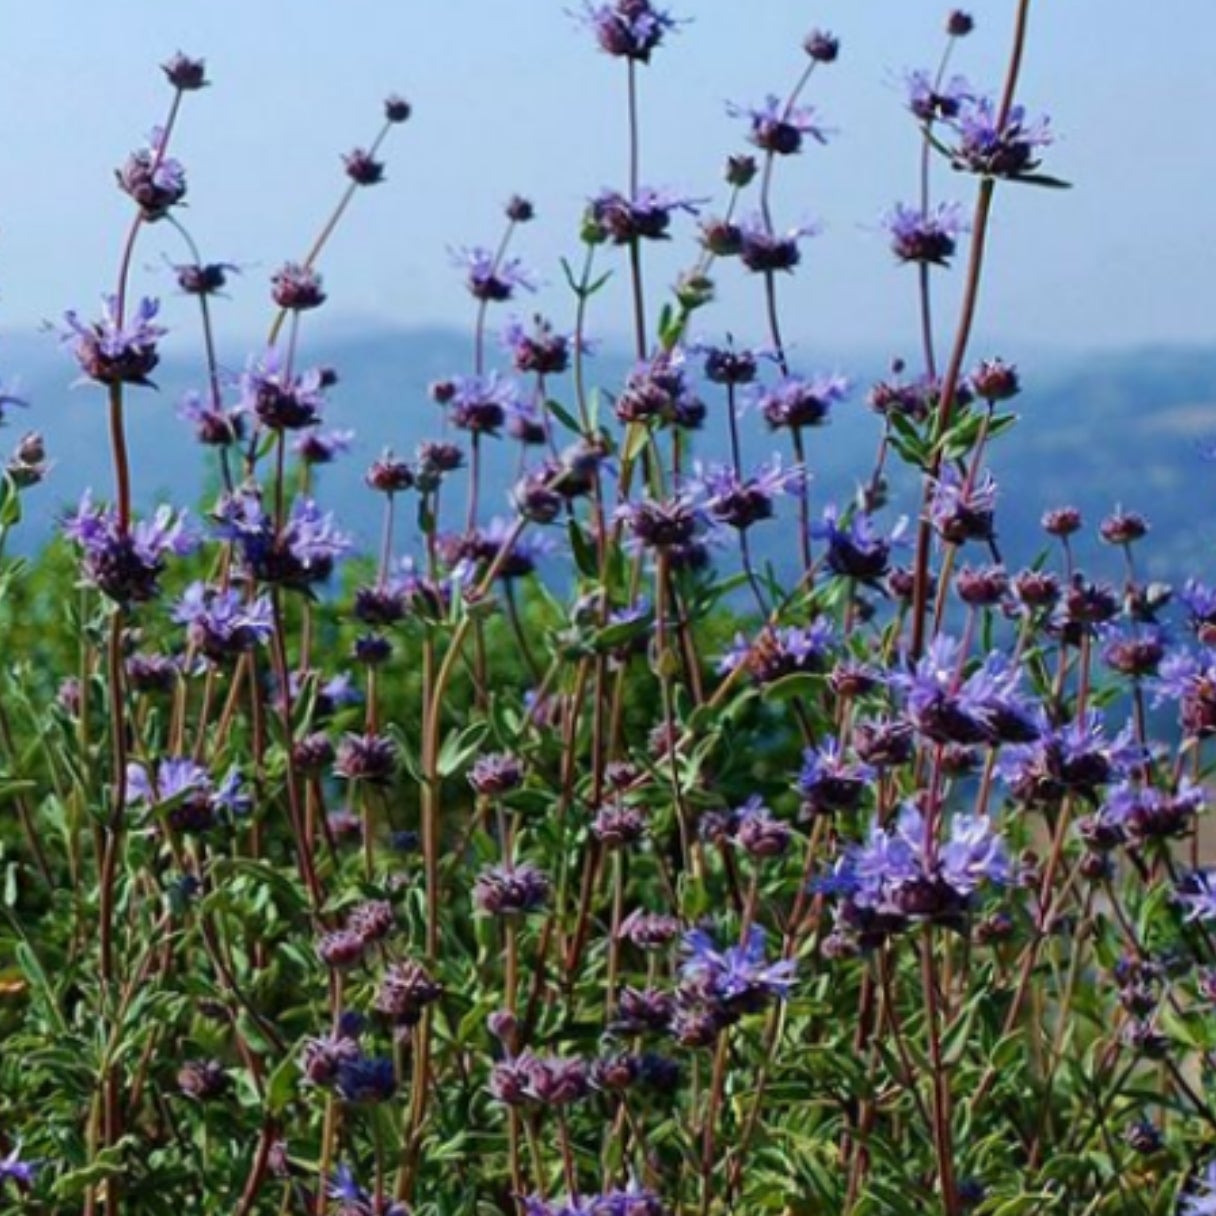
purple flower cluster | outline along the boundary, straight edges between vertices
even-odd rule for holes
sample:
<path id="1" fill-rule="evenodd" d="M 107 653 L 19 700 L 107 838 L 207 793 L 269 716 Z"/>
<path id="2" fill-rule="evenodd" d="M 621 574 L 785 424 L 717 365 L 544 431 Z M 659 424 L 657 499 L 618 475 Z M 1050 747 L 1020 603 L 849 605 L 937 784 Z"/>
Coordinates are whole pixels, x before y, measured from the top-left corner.
<path id="1" fill-rule="evenodd" d="M 1005 846 L 990 820 L 982 816 L 956 815 L 949 820 L 947 837 L 940 842 L 930 837 L 924 815 L 917 807 L 905 803 L 892 825 L 872 824 L 867 840 L 848 849 L 830 876 L 816 886 L 841 900 L 840 914 L 843 924 L 868 944 L 917 921 L 956 922 L 984 886 L 1003 886 L 1011 881 L 1012 868 Z"/>
<path id="2" fill-rule="evenodd" d="M 218 662 L 229 659 L 268 641 L 274 630 L 272 607 L 269 598 L 264 595 L 250 600 L 234 590 L 211 587 L 198 580 L 189 586 L 174 609 L 173 620 L 186 626 L 189 643 L 206 657 Z"/>
<path id="3" fill-rule="evenodd" d="M 217 787 L 207 768 L 186 757 L 166 757 L 154 764 L 131 762 L 126 771 L 126 802 L 128 806 L 141 808 L 157 818 L 163 817 L 176 832 L 204 832 L 233 817 L 245 816 L 253 806 L 250 796 L 245 792 L 243 778 L 234 768 Z"/>
<path id="4" fill-rule="evenodd" d="M 892 685 L 903 692 L 907 716 L 920 734 L 939 744 L 975 745 L 1030 744 L 1039 738 L 1041 728 L 1030 703 L 1021 693 L 1022 670 L 999 652 L 992 652 L 970 675 L 964 675 L 964 656 L 956 639 L 939 634 L 910 672 L 892 677 Z"/>
<path id="5" fill-rule="evenodd" d="M 74 356 L 86 378 L 105 385 L 133 384 L 151 386 L 149 376 L 160 360 L 157 344 L 168 331 L 154 321 L 160 310 L 158 300 L 142 298 L 132 319 L 124 320 L 120 317 L 118 296 L 105 296 L 103 317 L 95 322 L 85 324 L 73 310 L 65 314 L 67 329 L 61 334 L 64 341 L 71 344 Z"/>
<path id="6" fill-rule="evenodd" d="M 328 578 L 337 560 L 346 554 L 352 545 L 349 537 L 338 529 L 332 514 L 325 512 L 311 499 L 296 499 L 281 530 L 276 528 L 273 517 L 266 512 L 256 497 L 250 494 L 236 494 L 223 498 L 213 514 L 220 537 L 235 542 L 247 572 L 257 581 L 297 589 L 306 589 Z"/>
<path id="7" fill-rule="evenodd" d="M 197 539 L 187 525 L 185 512 L 175 513 L 168 505 L 159 508 L 153 518 L 124 527 L 113 509 L 94 504 L 90 492 L 86 490 L 76 511 L 65 520 L 62 531 L 81 550 L 81 567 L 84 578 L 116 603 L 125 604 L 151 601 L 160 593 L 159 581 L 169 555 L 184 556 L 193 550 Z"/>
<path id="8" fill-rule="evenodd" d="M 946 266 L 956 251 L 958 236 L 967 230 L 968 226 L 960 204 L 947 202 L 939 204 L 929 211 L 899 203 L 883 217 L 882 225 L 889 232 L 893 253 L 902 262 Z"/>
<path id="9" fill-rule="evenodd" d="M 518 258 L 504 258 L 483 246 L 457 248 L 451 252 L 451 263 L 465 272 L 467 289 L 474 298 L 484 303 L 509 301 L 519 290 L 534 291 L 538 283 Z"/>
<path id="10" fill-rule="evenodd" d="M 295 374 L 289 368 L 285 357 L 277 348 L 270 348 L 260 358 L 252 359 L 241 379 L 241 409 L 256 416 L 261 424 L 270 430 L 297 430 L 314 426 L 320 421 L 325 402 L 324 389 L 333 381 L 332 373 L 318 368 Z"/>
<path id="11" fill-rule="evenodd" d="M 647 63 L 653 51 L 660 46 L 665 35 L 676 26 L 676 21 L 667 11 L 657 7 L 648 0 L 614 0 L 610 3 L 594 4 L 588 0 L 584 0 L 583 18 L 594 33 L 600 48 L 611 56 Z"/>

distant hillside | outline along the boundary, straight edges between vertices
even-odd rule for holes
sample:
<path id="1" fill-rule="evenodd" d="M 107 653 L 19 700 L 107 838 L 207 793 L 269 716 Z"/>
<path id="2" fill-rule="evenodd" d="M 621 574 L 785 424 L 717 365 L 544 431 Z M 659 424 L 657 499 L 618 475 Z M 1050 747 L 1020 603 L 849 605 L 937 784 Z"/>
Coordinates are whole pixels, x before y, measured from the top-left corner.
<path id="1" fill-rule="evenodd" d="M 1044 508 L 1070 501 L 1081 508 L 1092 525 L 1117 503 L 1144 512 L 1153 524 L 1151 573 L 1162 578 L 1197 569 L 1216 579 L 1216 467 L 1200 459 L 1199 441 L 1216 440 L 1216 351 L 1161 349 L 1048 360 L 1042 372 L 1033 363 L 1022 367 L 1025 392 L 1016 402 L 1023 422 L 998 444 L 993 464 L 1002 485 L 1002 543 L 1009 562 L 1030 559 L 1043 543 L 1037 522 Z M 331 425 L 357 430 L 355 452 L 321 474 L 323 493 L 365 545 L 376 535 L 377 505 L 362 486 L 363 470 L 385 444 L 409 454 L 418 440 L 438 434 L 439 412 L 425 393 L 434 378 L 468 371 L 471 359 L 470 339 L 448 331 L 381 332 L 331 337 L 305 348 L 307 362 L 333 364 L 341 378 L 332 396 Z M 0 366 L 7 381 L 17 376 L 32 408 L 11 411 L 7 432 L 13 442 L 27 427 L 42 430 L 56 467 L 48 484 L 37 491 L 22 542 L 27 548 L 45 539 L 60 512 L 89 484 L 109 492 L 105 397 L 94 386 L 69 387 L 76 371 L 69 357 L 49 337 L 39 343 L 26 339 L 0 342 Z M 168 356 L 158 372 L 160 392 L 132 392 L 129 419 L 136 492 L 144 504 L 168 495 L 178 502 L 199 501 L 207 470 L 175 410 L 180 393 L 203 382 L 199 363 Z M 877 423 L 863 403 L 865 386 L 881 371 L 885 360 L 877 357 L 847 368 L 859 388 L 828 428 L 809 436 L 816 502 L 847 497 L 872 463 Z M 506 509 L 505 491 L 517 462 L 514 446 L 491 445 L 485 510 Z M 608 353 L 593 360 L 593 381 L 611 391 L 618 387 L 629 361 Z M 748 419 L 745 444 L 750 459 L 759 460 L 774 446 L 755 419 Z M 715 425 L 700 454 L 722 457 L 723 430 Z M 714 392 L 708 395 L 712 417 L 722 402 Z M 569 394 L 569 386 L 558 381 L 555 395 Z M 899 501 L 913 501 L 896 487 Z"/>

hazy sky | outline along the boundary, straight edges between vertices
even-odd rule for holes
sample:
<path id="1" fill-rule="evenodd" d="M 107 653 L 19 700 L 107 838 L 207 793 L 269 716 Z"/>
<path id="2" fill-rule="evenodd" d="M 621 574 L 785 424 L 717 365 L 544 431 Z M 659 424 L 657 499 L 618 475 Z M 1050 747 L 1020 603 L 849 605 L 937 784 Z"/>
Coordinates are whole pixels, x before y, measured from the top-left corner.
<path id="1" fill-rule="evenodd" d="M 541 218 L 522 233 L 517 250 L 548 284 L 536 302 L 560 315 L 567 305 L 557 258 L 578 253 L 574 230 L 587 195 L 625 182 L 624 74 L 568 16 L 565 0 L 360 0 L 0 0 L 5 33 L 0 71 L 0 140 L 6 168 L 0 199 L 0 333 L 23 334 L 72 305 L 88 311 L 111 285 L 130 204 L 113 186 L 113 169 L 163 115 L 169 92 L 157 65 L 177 48 L 206 57 L 214 87 L 189 97 L 174 150 L 190 172 L 188 223 L 207 256 L 247 266 L 221 321 L 231 336 L 250 337 L 266 323 L 265 278 L 282 260 L 303 253 L 343 184 L 338 154 L 373 136 L 384 95 L 399 90 L 415 104 L 415 118 L 389 139 L 387 183 L 364 192 L 324 260 L 330 324 L 374 319 L 392 325 L 467 324 L 473 310 L 445 253 L 449 245 L 496 242 L 503 199 L 516 190 L 534 199 Z M 1016 357 L 1019 345 L 1070 347 L 1211 340 L 1215 336 L 1216 142 L 1208 133 L 1216 102 L 1216 2 L 1181 0 L 1153 8 L 1138 0 L 1035 0 L 1022 100 L 1051 114 L 1059 137 L 1045 168 L 1076 183 L 1068 194 L 1016 186 L 999 190 L 990 281 L 981 316 L 981 338 Z M 944 5 L 934 0 L 686 0 L 672 8 L 691 19 L 643 72 L 643 179 L 720 199 L 719 164 L 742 143 L 741 123 L 726 116 L 723 102 L 785 92 L 803 65 L 800 38 L 813 24 L 833 29 L 844 43 L 840 62 L 816 76 L 809 97 L 836 133 L 829 146 L 781 163 L 777 191 L 779 219 L 822 218 L 827 230 L 809 246 L 802 272 L 783 289 L 790 336 L 816 347 L 912 350 L 912 273 L 896 268 L 874 223 L 882 209 L 914 193 L 918 135 L 902 105 L 901 72 L 937 60 Z M 986 87 L 999 83 L 1014 0 L 976 0 L 977 33 L 960 47 L 956 67 Z M 759 339 L 758 286 L 731 266 L 721 275 L 723 304 L 702 326 Z M 161 258 L 185 258 L 174 234 L 162 224 L 140 246 L 138 290 L 167 295 L 174 289 Z M 692 255 L 687 239 L 651 258 L 650 286 L 660 288 Z M 607 337 L 625 330 L 620 298 L 608 295 L 594 325 Z M 970 201 L 974 183 L 940 169 L 940 194 Z"/>

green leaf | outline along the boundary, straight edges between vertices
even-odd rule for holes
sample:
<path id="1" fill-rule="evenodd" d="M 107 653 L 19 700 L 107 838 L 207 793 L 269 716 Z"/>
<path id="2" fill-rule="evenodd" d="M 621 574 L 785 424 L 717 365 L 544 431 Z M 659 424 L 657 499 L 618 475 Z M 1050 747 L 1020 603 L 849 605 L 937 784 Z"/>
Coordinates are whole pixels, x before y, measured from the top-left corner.
<path id="1" fill-rule="evenodd" d="M 440 777 L 447 777 L 461 769 L 480 747 L 489 730 L 489 723 L 479 722 L 468 726 L 461 731 L 452 733 L 445 739 L 437 759 L 437 771 Z"/>
<path id="2" fill-rule="evenodd" d="M 265 1106 L 268 1113 L 275 1115 L 280 1114 L 295 1097 L 300 1073 L 296 1059 L 298 1052 L 294 1051 L 282 1060 L 268 1078 L 265 1095 Z"/>
<path id="3" fill-rule="evenodd" d="M 555 417 L 565 428 L 578 435 L 583 434 L 583 427 L 574 416 L 554 399 L 547 399 L 544 404 L 545 409 Z"/>
<path id="4" fill-rule="evenodd" d="M 1072 183 L 1050 175 L 1036 173 L 1019 175 L 1008 179 L 1013 182 L 1054 189 L 1072 189 Z"/>

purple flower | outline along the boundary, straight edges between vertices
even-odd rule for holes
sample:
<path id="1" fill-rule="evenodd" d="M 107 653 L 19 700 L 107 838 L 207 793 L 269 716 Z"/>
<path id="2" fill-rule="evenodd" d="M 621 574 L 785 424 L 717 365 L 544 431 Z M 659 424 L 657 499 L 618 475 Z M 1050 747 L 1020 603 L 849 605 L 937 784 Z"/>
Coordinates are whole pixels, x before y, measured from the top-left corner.
<path id="1" fill-rule="evenodd" d="M 942 633 L 933 640 L 910 674 L 892 677 L 892 685 L 904 691 L 908 716 L 919 732 L 936 743 L 968 746 L 980 743 L 1029 743 L 1038 738 L 1039 727 L 1019 692 L 1021 670 L 995 651 L 967 679 L 963 678 L 964 660 L 957 641 Z"/>
<path id="2" fill-rule="evenodd" d="M 761 215 L 752 215 L 739 225 L 740 246 L 739 258 L 749 270 L 759 273 L 771 273 L 779 271 L 792 271 L 801 261 L 801 253 L 798 243 L 801 239 L 818 235 L 822 229 L 817 222 L 807 221 L 782 233 L 773 231 Z"/>
<path id="3" fill-rule="evenodd" d="M 323 512 L 311 499 L 297 499 L 281 532 L 276 532 L 273 518 L 264 511 L 256 496 L 241 492 L 222 499 L 214 514 L 218 533 L 237 545 L 246 568 L 259 581 L 304 589 L 329 577 L 337 560 L 346 554 L 352 546 L 349 537 L 338 530 L 332 514 Z"/>
<path id="4" fill-rule="evenodd" d="M 561 374 L 568 369 L 574 341 L 570 335 L 556 331 L 550 322 L 537 315 L 529 327 L 517 319 L 511 321 L 504 330 L 502 336 L 503 345 L 511 353 L 515 369 L 522 374 L 551 375 Z"/>
<path id="5" fill-rule="evenodd" d="M 514 381 L 503 378 L 493 372 L 485 376 L 456 377 L 452 382 L 453 391 L 447 403 L 451 423 L 458 428 L 470 432 L 496 435 L 505 423 L 509 413 L 518 408 L 518 388 Z"/>
<path id="6" fill-rule="evenodd" d="M 921 811 L 912 804 L 904 804 L 894 824 L 885 828 L 875 820 L 865 843 L 850 846 L 823 887 L 826 892 L 845 898 L 845 918 L 865 932 L 894 930 L 913 920 L 953 921 L 967 907 L 972 896 L 984 885 L 1007 885 L 1013 874 L 1005 846 L 987 817 L 960 815 L 950 821 L 948 838 L 940 844 L 926 839 L 926 824 Z"/>
<path id="7" fill-rule="evenodd" d="M 959 136 L 958 146 L 953 150 L 952 160 L 956 167 L 990 177 L 1013 178 L 1033 172 L 1040 162 L 1036 155 L 1038 149 L 1049 145 L 1053 140 L 1047 117 L 1028 119 L 1024 107 L 1015 104 L 1002 123 L 994 100 L 984 97 L 965 97 L 951 121 Z"/>
<path id="8" fill-rule="evenodd" d="M 634 541 L 640 546 L 661 551 L 680 550 L 698 542 L 708 526 L 709 521 L 703 508 L 697 504 L 690 494 L 685 493 L 660 501 L 645 499 L 636 503 L 627 503 L 618 508 L 615 517 L 627 525 Z"/>
<path id="9" fill-rule="evenodd" d="M 527 914 L 541 909 L 548 903 L 552 887 L 549 877 L 528 862 L 512 866 L 496 866 L 483 870 L 476 879 L 473 891 L 473 900 L 478 909 L 487 914 L 499 916 L 511 916 Z"/>
<path id="10" fill-rule="evenodd" d="M 789 825 L 776 817 L 768 806 L 764 804 L 758 795 L 753 795 L 745 804 L 734 811 L 733 838 L 744 851 L 754 858 L 770 858 L 782 856 L 788 849 L 793 833 Z"/>
<path id="11" fill-rule="evenodd" d="M 1111 623 L 1100 627 L 1103 660 L 1109 667 L 1123 675 L 1136 679 L 1155 675 L 1166 652 L 1167 640 L 1164 630 L 1160 626 L 1139 623 L 1121 627 Z"/>
<path id="12" fill-rule="evenodd" d="M 666 33 L 676 27 L 676 21 L 667 11 L 657 8 L 648 0 L 615 0 L 611 3 L 593 4 L 585 0 L 583 8 L 582 19 L 592 30 L 601 49 L 611 56 L 648 63 L 653 50 L 660 46 Z"/>
<path id="13" fill-rule="evenodd" d="M 133 152 L 116 175 L 119 187 L 137 203 L 144 221 L 153 222 L 164 217 L 172 207 L 181 201 L 187 191 L 184 167 L 177 161 L 165 155 L 164 146 L 165 133 L 157 127 L 150 135 L 148 147 Z"/>
<path id="14" fill-rule="evenodd" d="M 93 504 L 90 492 L 86 490 L 75 513 L 64 521 L 63 532 L 80 547 L 82 571 L 84 578 L 117 603 L 146 602 L 156 597 L 168 554 L 183 556 L 194 548 L 196 539 L 186 526 L 186 512 L 175 513 L 169 506 L 160 506 L 153 518 L 122 529 L 115 510 Z"/>
<path id="15" fill-rule="evenodd" d="M 207 769 L 187 757 L 164 757 L 153 767 L 132 761 L 127 767 L 126 806 L 143 808 L 159 815 L 167 815 L 170 825 L 179 832 L 199 832 L 208 830 L 224 817 L 245 815 L 251 808 L 251 801 L 243 790 L 243 780 L 235 769 L 218 788 Z"/>
<path id="16" fill-rule="evenodd" d="M 689 380 L 684 351 L 677 347 L 660 353 L 650 360 L 639 364 L 630 372 L 623 391 L 614 403 L 614 411 L 620 422 L 658 422 L 694 428 L 704 419 L 705 407 Z"/>
<path id="17" fill-rule="evenodd" d="M 161 66 L 170 84 L 176 89 L 183 92 L 200 90 L 208 85 L 205 74 L 205 61 L 201 59 L 194 59 L 179 51 Z"/>
<path id="18" fill-rule="evenodd" d="M 68 328 L 62 332 L 62 340 L 72 344 L 74 355 L 86 378 L 108 385 L 127 383 L 154 387 L 148 377 L 159 362 L 157 343 L 168 331 L 153 321 L 159 311 L 159 301 L 147 298 L 141 300 L 133 318 L 125 322 L 119 321 L 117 296 L 105 296 L 102 320 L 85 325 L 73 310 L 64 314 Z"/>
<path id="19" fill-rule="evenodd" d="M 758 148 L 777 155 L 790 155 L 801 151 L 804 136 L 808 135 L 821 144 L 827 143 L 825 130 L 817 124 L 814 108 L 788 105 L 775 95 L 769 94 L 761 106 L 749 107 L 728 103 L 727 112 L 730 116 L 747 118 L 750 124 L 749 140 Z"/>
<path id="20" fill-rule="evenodd" d="M 641 186 L 632 200 L 615 190 L 605 190 L 590 200 L 584 222 L 585 239 L 597 241 L 609 240 L 616 245 L 628 245 L 640 239 L 657 240 L 666 239 L 674 212 L 682 211 L 695 216 L 698 212 L 700 200 L 648 186 Z"/>
<path id="21" fill-rule="evenodd" d="M 845 377 L 835 374 L 823 374 L 810 379 L 795 375 L 784 376 L 773 386 L 757 390 L 751 396 L 749 406 L 760 411 L 771 429 L 799 429 L 804 427 L 821 425 L 827 421 L 832 407 L 846 398 L 851 385 Z"/>
<path id="22" fill-rule="evenodd" d="M 265 595 L 249 601 L 235 590 L 212 588 L 197 580 L 188 587 L 173 612 L 173 621 L 186 625 L 189 643 L 213 661 L 222 661 L 266 643 L 273 634 L 273 615 L 270 600 Z"/>
<path id="23" fill-rule="evenodd" d="M 397 1084 L 393 1060 L 387 1057 L 371 1057 L 361 1055 L 348 1059 L 343 1059 L 338 1063 L 335 1081 L 335 1087 L 342 1100 L 351 1104 L 374 1104 L 390 1100 L 396 1091 Z"/>
<path id="24" fill-rule="evenodd" d="M 722 948 L 706 930 L 696 929 L 684 935 L 683 946 L 687 956 L 681 968 L 682 979 L 707 1006 L 719 1008 L 730 1016 L 760 1010 L 770 998 L 786 999 L 794 981 L 795 962 L 788 958 L 771 964 L 766 957 L 766 935 L 762 928 L 752 925 L 743 943 Z"/>
<path id="25" fill-rule="evenodd" d="M 21 1146 L 18 1142 L 4 1159 L 0 1159 L 0 1184 L 9 1179 L 23 1192 L 32 1188 L 36 1171 L 40 1167 L 38 1162 L 21 1160 Z"/>
<path id="26" fill-rule="evenodd" d="M 1194 827 L 1196 817 L 1206 808 L 1207 796 L 1204 789 L 1183 777 L 1176 792 L 1170 793 L 1155 787 L 1125 781 L 1110 791 L 1099 811 L 1094 826 L 1099 838 L 1118 843 L 1128 840 L 1139 845 L 1155 840 L 1177 839 L 1187 835 Z"/>
<path id="27" fill-rule="evenodd" d="M 890 234 L 893 251 L 899 261 L 946 266 L 956 250 L 957 236 L 969 228 L 962 209 L 958 203 L 939 203 L 931 212 L 899 203 L 882 217 L 882 225 Z"/>
<path id="28" fill-rule="evenodd" d="M 867 788 L 873 781 L 877 771 L 869 765 L 846 758 L 838 740 L 830 736 L 814 747 L 806 749 L 803 755 L 804 763 L 798 778 L 798 787 L 803 799 L 803 808 L 809 814 L 828 814 L 853 811 L 857 809 Z"/>
<path id="29" fill-rule="evenodd" d="M 1207 1163 L 1201 1175 L 1195 1179 L 1188 1189 L 1188 1193 L 1181 1196 L 1178 1208 L 1178 1216 L 1216 1216 L 1216 1158 Z"/>
<path id="30" fill-rule="evenodd" d="M 1145 759 L 1144 749 L 1137 743 L 1130 724 L 1113 739 L 1106 739 L 1104 720 L 1098 710 L 1089 710 L 1084 716 L 1061 727 L 1054 726 L 1041 714 L 1039 718 L 1040 737 L 1031 744 L 1006 748 L 998 762 L 998 771 L 1018 799 L 1032 805 L 1053 804 L 1071 791 L 1092 802 L 1097 802 L 1099 787 L 1124 778 Z"/>
<path id="31" fill-rule="evenodd" d="M 712 518 L 738 530 L 744 530 L 759 522 L 773 517 L 777 496 L 796 494 L 805 483 L 806 475 L 801 465 L 782 469 L 781 457 L 775 456 L 749 477 L 742 477 L 728 466 L 716 465 L 698 471 L 698 480 L 705 494 L 705 507 Z"/>
<path id="32" fill-rule="evenodd" d="M 1181 879 L 1175 891 L 1175 899 L 1184 909 L 1184 920 L 1188 922 L 1199 921 L 1207 922 L 1216 919 L 1216 873 L 1210 870 L 1202 870 L 1189 873 Z"/>
<path id="33" fill-rule="evenodd" d="M 311 266 L 288 262 L 271 276 L 271 295 L 275 303 L 284 310 L 300 312 L 317 308 L 328 298 L 322 288 L 322 278 Z"/>
<path id="34" fill-rule="evenodd" d="M 370 152 L 362 148 L 356 148 L 342 156 L 344 172 L 351 181 L 360 186 L 368 186 L 381 183 L 384 179 L 384 163 L 375 159 Z"/>
<path id="35" fill-rule="evenodd" d="M 196 263 L 176 264 L 172 266 L 179 287 L 184 294 L 199 297 L 216 295 L 222 292 L 227 283 L 227 274 L 232 273 L 239 273 L 240 269 L 236 264 L 224 262 L 202 264 Z"/>
<path id="36" fill-rule="evenodd" d="M 373 1196 L 359 1185 L 350 1167 L 344 1163 L 339 1165 L 335 1174 L 331 1176 L 327 1190 L 328 1197 L 340 1201 L 339 1216 L 408 1216 L 408 1209 L 397 1201 L 378 1203 Z"/>
<path id="37" fill-rule="evenodd" d="M 757 683 L 765 684 L 795 673 L 815 673 L 824 670 L 828 649 L 834 640 L 832 624 L 827 617 L 819 617 L 808 627 L 779 627 L 763 630 L 754 643 L 741 634 L 737 634 L 730 650 L 719 660 L 718 671 L 727 673 L 744 664 Z"/>
<path id="38" fill-rule="evenodd" d="M 1187 580 L 1178 596 L 1189 612 L 1189 625 L 1200 637 L 1200 641 L 1206 641 L 1205 632 L 1210 627 L 1216 626 L 1216 588 L 1212 588 L 1192 578 Z"/>
<path id="39" fill-rule="evenodd" d="M 533 276 L 517 258 L 503 258 L 484 247 L 459 247 L 450 252 L 452 265 L 465 271 L 467 288 L 474 297 L 483 302 L 502 302 L 510 300 L 518 290 L 535 291 L 537 285 Z"/>
<path id="40" fill-rule="evenodd" d="M 907 521 L 902 516 L 888 537 L 879 534 L 870 515 L 862 511 L 853 512 L 843 524 L 836 506 L 830 503 L 824 510 L 821 522 L 812 526 L 812 536 L 827 541 L 826 565 L 834 574 L 873 585 L 887 573 L 892 548 L 902 543 Z"/>
<path id="41" fill-rule="evenodd" d="M 325 402 L 324 389 L 329 376 L 323 369 L 317 368 L 296 374 L 289 371 L 278 349 L 271 347 L 259 358 L 252 358 L 240 379 L 241 395 L 241 408 L 255 415 L 263 426 L 276 430 L 301 429 L 317 425 Z"/>
<path id="42" fill-rule="evenodd" d="M 210 446 L 228 446 L 241 441 L 245 433 L 246 406 L 242 403 L 226 408 L 222 403 L 205 400 L 199 393 L 191 391 L 182 396 L 178 409 L 178 417 L 194 426 L 197 442 Z"/>
<path id="43" fill-rule="evenodd" d="M 1187 734 L 1199 738 L 1216 733 L 1216 651 L 1205 648 L 1196 653 L 1180 649 L 1167 654 L 1160 664 L 1157 677 L 1149 685 L 1155 693 L 1154 706 L 1166 700 L 1179 701 L 1181 722 Z"/>
<path id="44" fill-rule="evenodd" d="M 997 485 L 989 470 L 984 470 L 974 477 L 964 477 L 952 465 L 944 468 L 941 475 L 934 483 L 929 509 L 930 520 L 943 539 L 952 544 L 961 544 L 968 540 L 990 540 L 994 537 Z"/>
<path id="45" fill-rule="evenodd" d="M 942 83 L 935 82 L 934 76 L 924 69 L 909 72 L 905 81 L 909 108 L 915 116 L 923 122 L 932 122 L 939 118 L 950 120 L 957 116 L 964 103 L 971 100 L 975 95 L 967 79 L 957 75 Z"/>
<path id="46" fill-rule="evenodd" d="M 316 430 L 309 431 L 297 438 L 292 447 L 293 452 L 305 463 L 311 465 L 329 464 L 339 455 L 350 451 L 355 435 L 352 429 L 323 432 Z"/>

